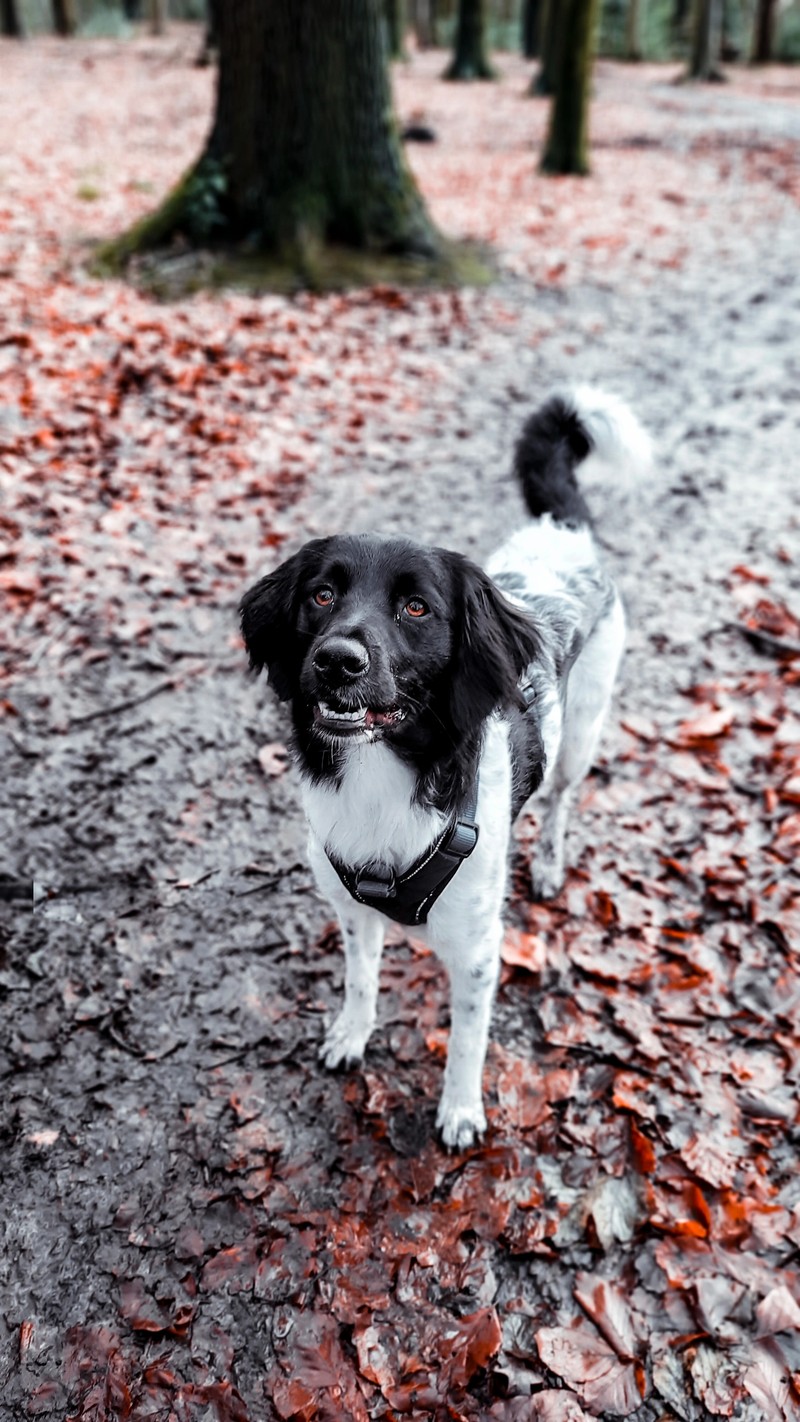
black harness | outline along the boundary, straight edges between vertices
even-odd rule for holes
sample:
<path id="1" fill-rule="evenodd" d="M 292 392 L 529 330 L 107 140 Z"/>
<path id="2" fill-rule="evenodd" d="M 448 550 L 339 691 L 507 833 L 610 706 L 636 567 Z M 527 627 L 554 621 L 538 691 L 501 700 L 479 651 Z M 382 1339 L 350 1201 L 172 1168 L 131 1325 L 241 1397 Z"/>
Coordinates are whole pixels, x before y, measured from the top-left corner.
<path id="1" fill-rule="evenodd" d="M 440 837 L 409 869 L 398 875 L 391 871 L 383 873 L 371 867 L 351 869 L 326 849 L 327 856 L 340 879 L 355 900 L 379 911 L 399 923 L 406 925 L 425 924 L 430 909 L 454 876 L 463 861 L 473 852 L 478 840 L 479 828 L 475 821 L 478 791 L 477 777 L 461 815 L 454 816 Z"/>

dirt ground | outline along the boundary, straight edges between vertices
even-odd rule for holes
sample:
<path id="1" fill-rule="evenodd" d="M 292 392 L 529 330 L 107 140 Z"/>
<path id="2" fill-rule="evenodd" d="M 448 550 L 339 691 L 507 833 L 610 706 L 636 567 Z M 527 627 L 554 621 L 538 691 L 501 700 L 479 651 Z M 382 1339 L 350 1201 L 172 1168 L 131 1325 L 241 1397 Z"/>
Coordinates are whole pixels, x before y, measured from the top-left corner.
<path id="1" fill-rule="evenodd" d="M 494 243 L 501 276 L 489 290 L 409 295 L 386 289 L 329 297 L 198 296 L 170 306 L 86 274 L 88 246 L 146 212 L 198 149 L 210 112 L 212 76 L 191 66 L 197 33 L 176 29 L 163 41 L 0 47 L 0 587 L 4 590 L 0 679 L 0 873 L 39 897 L 1 902 L 0 1417 L 225 1422 L 350 1418 L 773 1419 L 800 1417 L 800 1171 L 798 1165 L 800 950 L 800 497 L 796 471 L 800 385 L 800 82 L 789 69 L 734 75 L 726 86 L 675 86 L 675 70 L 599 64 L 593 114 L 594 178 L 548 182 L 535 172 L 547 108 L 524 94 L 530 71 L 507 56 L 499 87 L 442 85 L 443 54 L 422 55 L 396 75 L 398 112 L 431 123 L 439 141 L 409 154 L 441 228 Z M 434 960 L 397 930 L 385 957 L 379 1027 L 362 1072 L 326 1076 L 314 1057 L 343 978 L 336 933 L 310 879 L 283 714 L 247 674 L 234 611 L 245 586 L 306 537 L 336 528 L 401 529 L 484 557 L 522 515 L 508 463 L 522 416 L 563 380 L 602 382 L 632 402 L 657 443 L 657 467 L 642 489 L 592 489 L 599 536 L 629 607 L 630 641 L 616 707 L 569 839 L 572 871 L 556 905 L 531 905 L 523 892 L 535 819 L 519 822 L 505 960 L 485 1081 L 490 1127 L 485 1144 L 458 1157 L 440 1151 L 432 1128 L 446 1037 L 446 985 Z"/>

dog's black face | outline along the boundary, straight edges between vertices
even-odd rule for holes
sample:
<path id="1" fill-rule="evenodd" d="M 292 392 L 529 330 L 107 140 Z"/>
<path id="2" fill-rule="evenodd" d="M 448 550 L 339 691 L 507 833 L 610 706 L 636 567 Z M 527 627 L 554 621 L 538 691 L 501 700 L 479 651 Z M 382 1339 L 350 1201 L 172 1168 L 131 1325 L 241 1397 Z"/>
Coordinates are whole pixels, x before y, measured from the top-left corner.
<path id="1" fill-rule="evenodd" d="M 469 776 L 468 762 L 475 759 L 482 722 L 496 706 L 516 703 L 518 677 L 535 656 L 540 640 L 531 618 L 508 603 L 483 571 L 460 555 L 403 540 L 365 536 L 337 536 L 312 542 L 247 593 L 241 607 L 243 633 L 253 667 L 267 666 L 270 682 L 281 699 L 291 700 L 296 744 L 307 771 L 317 776 L 337 773 L 338 757 L 349 743 L 385 739 L 418 770 L 426 795 L 436 804 L 457 798 Z"/>

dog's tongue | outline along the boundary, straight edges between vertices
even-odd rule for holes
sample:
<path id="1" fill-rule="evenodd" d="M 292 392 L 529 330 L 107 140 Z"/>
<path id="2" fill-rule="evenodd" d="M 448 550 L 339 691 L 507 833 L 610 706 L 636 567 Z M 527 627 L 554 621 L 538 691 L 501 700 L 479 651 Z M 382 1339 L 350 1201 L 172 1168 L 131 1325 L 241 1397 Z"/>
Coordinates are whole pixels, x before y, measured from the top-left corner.
<path id="1" fill-rule="evenodd" d="M 385 726 L 393 724 L 398 718 L 398 711 L 392 711 L 384 712 L 368 709 L 365 718 L 365 724 L 368 726 Z"/>

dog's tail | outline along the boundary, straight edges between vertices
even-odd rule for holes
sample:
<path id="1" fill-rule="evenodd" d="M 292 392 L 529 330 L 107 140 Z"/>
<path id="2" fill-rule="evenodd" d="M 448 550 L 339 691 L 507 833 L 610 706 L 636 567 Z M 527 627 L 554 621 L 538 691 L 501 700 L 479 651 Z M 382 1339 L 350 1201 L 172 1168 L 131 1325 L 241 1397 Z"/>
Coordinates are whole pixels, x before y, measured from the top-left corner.
<path id="1" fill-rule="evenodd" d="M 587 384 L 552 395 L 525 423 L 515 451 L 515 467 L 529 511 L 536 518 L 548 513 L 557 521 L 578 524 L 590 524 L 590 514 L 576 479 L 576 469 L 591 456 L 596 456 L 611 474 L 616 484 L 628 484 L 632 477 L 649 469 L 653 460 L 650 438 L 628 406 L 619 398 Z"/>

